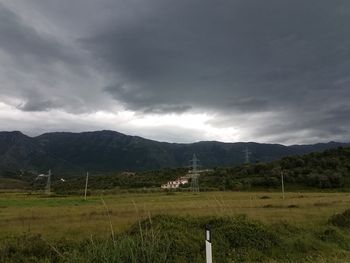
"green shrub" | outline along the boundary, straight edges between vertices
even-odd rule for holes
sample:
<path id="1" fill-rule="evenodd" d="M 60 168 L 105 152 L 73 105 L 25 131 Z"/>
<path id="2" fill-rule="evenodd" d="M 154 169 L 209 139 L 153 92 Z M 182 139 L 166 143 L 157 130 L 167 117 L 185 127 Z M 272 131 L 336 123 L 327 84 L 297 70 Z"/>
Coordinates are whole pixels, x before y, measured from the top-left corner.
<path id="1" fill-rule="evenodd" d="M 10 239 L 1 247 L 0 252 L 0 262 L 56 262 L 59 260 L 58 255 L 50 246 L 49 244 L 42 239 L 40 235 L 29 235 L 25 234 L 25 235 Z"/>
<path id="2" fill-rule="evenodd" d="M 350 237 L 347 230 L 338 228 L 337 226 L 348 226 L 350 210 L 346 210 L 343 214 L 333 216 L 329 222 L 335 226 L 305 229 L 285 223 L 270 226 L 248 219 L 244 216 L 232 217 L 184 217 L 165 215 L 159 215 L 138 222 L 121 234 L 104 239 L 91 239 L 78 242 L 63 240 L 52 243 L 47 242 L 40 235 L 27 235 L 8 239 L 6 243 L 0 244 L 0 262 L 12 262 L 103 263 L 113 262 L 120 263 L 160 263 L 205 262 L 205 226 L 210 225 L 212 232 L 213 258 L 215 262 L 320 262 L 311 260 L 323 258 L 331 260 L 324 262 L 338 262 L 333 259 L 346 259 L 342 262 L 349 262 Z"/>
<path id="3" fill-rule="evenodd" d="M 333 215 L 329 220 L 329 224 L 340 227 L 350 227 L 350 209 L 349 209 L 347 210 L 346 210 L 342 213 Z"/>

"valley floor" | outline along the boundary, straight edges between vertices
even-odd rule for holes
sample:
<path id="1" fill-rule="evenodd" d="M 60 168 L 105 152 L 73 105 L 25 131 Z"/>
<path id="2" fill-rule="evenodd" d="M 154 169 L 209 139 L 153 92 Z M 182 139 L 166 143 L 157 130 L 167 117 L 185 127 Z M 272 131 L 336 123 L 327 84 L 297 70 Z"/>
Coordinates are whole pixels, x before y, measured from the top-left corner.
<path id="1" fill-rule="evenodd" d="M 282 239 L 288 240 L 288 234 L 293 239 L 302 239 L 289 245 L 298 251 L 298 242 L 302 242 L 300 250 L 306 249 L 305 254 L 314 260 L 313 253 L 325 262 L 350 262 L 350 249 L 349 228 L 329 228 L 329 219 L 332 215 L 343 212 L 350 207 L 350 193 L 286 193 L 284 201 L 280 193 L 272 192 L 229 192 L 173 193 L 165 193 L 133 194 L 129 193 L 98 196 L 89 196 L 87 202 L 78 196 L 53 196 L 49 197 L 39 193 L 7 192 L 0 192 L 0 241 L 3 245 L 20 236 L 38 236 L 49 244 L 54 244 L 59 240 L 76 243 L 88 240 L 101 240 L 110 238 L 111 234 L 118 236 L 133 228 L 137 222 L 150 221 L 155 217 L 162 215 L 168 218 L 174 217 L 181 221 L 193 218 L 203 223 L 206 219 L 215 218 L 232 218 L 243 217 L 252 222 L 257 221 L 274 232 L 281 231 Z M 315 233 L 323 233 L 328 230 L 337 232 L 342 239 L 345 246 L 339 246 L 337 242 L 328 247 L 324 244 L 324 251 L 317 252 L 323 246 Z M 269 247 L 269 255 L 265 262 L 284 262 L 280 257 L 281 250 L 275 254 Z M 307 257 L 292 257 L 289 262 L 306 262 Z M 280 229 L 283 225 L 297 232 L 286 233 Z M 303 238 L 310 239 L 308 245 L 303 244 Z M 247 258 L 243 255 L 239 261 L 245 263 Z M 310 236 L 302 237 L 307 231 Z M 123 261 L 106 261 L 110 262 L 125 262 Z M 172 229 L 166 229 L 170 234 Z M 238 260 L 234 255 L 233 259 Z"/>

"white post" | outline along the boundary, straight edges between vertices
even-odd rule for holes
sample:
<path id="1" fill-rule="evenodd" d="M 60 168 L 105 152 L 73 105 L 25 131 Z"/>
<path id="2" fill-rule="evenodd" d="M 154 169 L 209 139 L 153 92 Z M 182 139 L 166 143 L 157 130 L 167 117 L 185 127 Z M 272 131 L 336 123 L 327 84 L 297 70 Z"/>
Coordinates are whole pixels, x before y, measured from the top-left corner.
<path id="1" fill-rule="evenodd" d="M 283 171 L 281 171 L 281 181 L 282 193 L 283 201 L 285 199 L 284 186 L 284 180 Z"/>
<path id="2" fill-rule="evenodd" d="M 206 224 L 205 232 L 206 238 L 205 242 L 206 250 L 206 263 L 212 263 L 212 252 L 211 235 L 211 231 L 209 226 L 207 225 Z"/>
<path id="3" fill-rule="evenodd" d="M 85 191 L 84 200 L 88 199 L 87 198 L 87 194 L 88 180 L 89 173 L 87 171 L 86 178 Z"/>

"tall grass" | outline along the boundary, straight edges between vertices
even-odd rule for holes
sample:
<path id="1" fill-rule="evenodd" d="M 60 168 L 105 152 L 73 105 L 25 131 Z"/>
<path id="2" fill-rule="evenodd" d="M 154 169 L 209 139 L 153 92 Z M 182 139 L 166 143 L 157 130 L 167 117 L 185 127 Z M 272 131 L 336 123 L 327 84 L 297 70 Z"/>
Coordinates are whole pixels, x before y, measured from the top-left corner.
<path id="1" fill-rule="evenodd" d="M 30 233 L 6 239 L 5 243 L 0 241 L 0 262 L 138 262 L 153 263 L 164 262 L 204 262 L 204 231 L 206 223 L 212 227 L 213 254 L 214 262 L 350 262 L 350 213 L 346 211 L 342 213 L 336 213 L 328 219 L 323 211 L 330 211 L 332 206 L 346 207 L 345 201 L 340 202 L 344 195 L 330 198 L 322 195 L 314 195 L 309 199 L 304 196 L 293 195 L 283 204 L 272 194 L 260 193 L 251 198 L 251 195 L 236 195 L 237 199 L 228 199 L 229 195 L 214 193 L 197 198 L 179 195 L 169 196 L 163 194 L 161 202 L 154 196 L 145 195 L 136 199 L 125 197 L 117 199 L 124 204 L 116 207 L 116 197 L 103 199 L 98 211 L 94 202 L 86 203 L 82 206 L 73 206 L 72 209 L 80 210 L 84 209 L 84 216 L 79 217 L 86 220 L 86 216 L 91 217 L 91 221 L 98 219 L 100 224 L 103 220 L 104 227 L 99 226 L 104 232 L 108 232 L 108 237 L 94 236 L 83 239 L 46 239 L 41 236 Z M 277 217 L 281 215 L 280 210 L 291 216 L 306 216 L 309 209 L 317 210 L 318 214 L 325 217 L 321 220 L 312 220 L 313 224 L 297 223 L 292 220 L 272 220 L 269 224 L 254 220 L 243 215 L 237 216 L 237 212 L 254 210 L 254 213 L 270 213 Z M 164 215 L 150 216 L 157 209 L 149 210 L 152 204 L 155 208 L 171 208 L 194 209 L 187 215 L 170 215 L 171 211 Z M 129 215 L 129 211 L 133 213 L 133 224 L 124 231 L 115 231 L 116 222 L 115 218 L 121 218 L 125 215 Z M 37 223 L 41 216 L 36 214 L 36 218 L 30 218 L 31 226 Z M 119 207 L 126 209 L 128 213 L 118 211 Z M 253 210 L 248 201 L 254 199 Z M 50 211 L 56 211 L 54 206 Z M 208 213 L 202 214 L 203 209 Z M 268 205 L 272 207 L 263 208 Z"/>
<path id="2" fill-rule="evenodd" d="M 8 243 L 0 248 L 0 262 L 71 262 L 75 263 L 90 262 L 98 263 L 121 262 L 125 263 L 204 262 L 205 258 L 204 243 L 204 225 L 210 224 L 212 231 L 213 253 L 214 262 L 222 263 L 229 262 L 350 262 L 350 236 L 349 229 L 340 228 L 326 224 L 307 228 L 299 227 L 284 223 L 269 225 L 247 219 L 245 216 L 233 217 L 228 216 L 220 217 L 183 217 L 162 215 L 148 218 L 136 223 L 125 232 L 106 239 L 91 239 L 80 242 L 75 242 L 64 240 L 58 241 L 54 244 L 50 244 L 38 236 L 25 236 L 14 238 Z"/>

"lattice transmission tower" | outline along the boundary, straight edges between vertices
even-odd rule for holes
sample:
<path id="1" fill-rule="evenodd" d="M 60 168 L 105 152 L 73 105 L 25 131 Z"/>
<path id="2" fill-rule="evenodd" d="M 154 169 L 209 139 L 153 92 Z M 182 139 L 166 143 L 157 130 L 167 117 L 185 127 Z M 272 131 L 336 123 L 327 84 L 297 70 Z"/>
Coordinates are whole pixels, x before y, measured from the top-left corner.
<path id="1" fill-rule="evenodd" d="M 45 188 L 45 193 L 49 195 L 51 194 L 51 178 L 52 174 L 50 169 L 48 172 L 48 174 L 39 174 L 36 178 L 35 180 L 39 180 L 43 178 L 47 178 L 47 180 Z"/>
<path id="2" fill-rule="evenodd" d="M 190 176 L 189 176 L 191 180 L 191 191 L 194 192 L 199 192 L 199 185 L 198 181 L 199 175 L 198 167 L 200 166 L 199 164 L 199 160 L 196 155 L 197 154 L 193 154 L 193 156 L 191 162 L 191 167 Z"/>
<path id="3" fill-rule="evenodd" d="M 250 157 L 251 153 L 247 147 L 245 147 L 245 149 L 243 151 L 245 163 L 246 164 L 250 163 Z"/>

